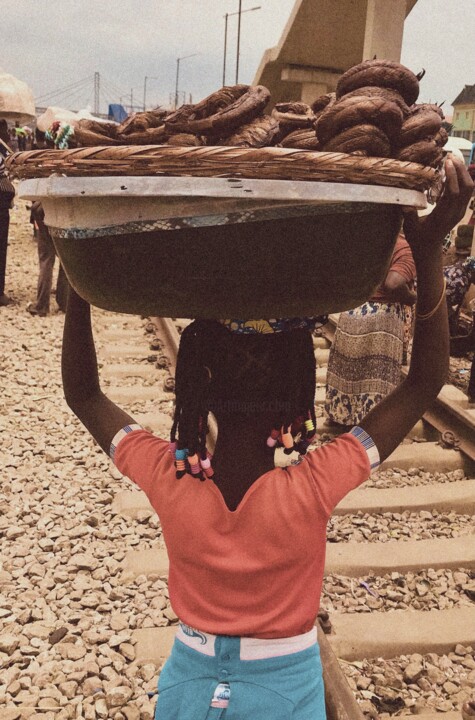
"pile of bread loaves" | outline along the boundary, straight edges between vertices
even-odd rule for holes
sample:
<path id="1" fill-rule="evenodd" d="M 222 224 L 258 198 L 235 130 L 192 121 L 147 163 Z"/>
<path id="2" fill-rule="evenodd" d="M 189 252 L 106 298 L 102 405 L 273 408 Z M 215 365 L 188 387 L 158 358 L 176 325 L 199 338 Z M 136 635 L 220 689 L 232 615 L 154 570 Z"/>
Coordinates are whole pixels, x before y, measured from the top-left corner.
<path id="1" fill-rule="evenodd" d="M 321 102 L 312 108 L 319 114 L 314 127 L 323 151 L 356 152 L 373 156 L 388 157 L 435 166 L 439 164 L 443 155 L 442 148 L 446 143 L 448 135 L 442 124 L 444 116 L 440 108 L 432 104 L 415 104 L 419 94 L 419 81 L 423 74 L 416 76 L 406 67 L 390 61 L 375 60 L 366 62 L 349 69 L 340 79 L 337 85 L 335 97 L 328 96 L 327 106 L 321 110 Z"/>
<path id="2" fill-rule="evenodd" d="M 422 72 L 417 76 L 405 67 L 395 62 L 375 59 L 364 62 L 351 68 L 340 77 L 335 92 L 318 97 L 311 106 L 301 102 L 277 103 L 269 116 L 264 111 L 270 100 L 270 94 L 266 87 L 241 85 L 223 88 L 196 104 L 185 105 L 172 112 L 161 109 L 133 114 L 120 125 L 81 120 L 75 129 L 74 142 L 81 145 L 111 145 L 152 144 L 182 146 L 222 146 L 255 147 L 273 146 L 355 154 L 362 156 L 390 157 L 436 167 L 440 164 L 448 134 L 442 125 L 444 116 L 439 106 L 432 104 L 416 104 Z"/>

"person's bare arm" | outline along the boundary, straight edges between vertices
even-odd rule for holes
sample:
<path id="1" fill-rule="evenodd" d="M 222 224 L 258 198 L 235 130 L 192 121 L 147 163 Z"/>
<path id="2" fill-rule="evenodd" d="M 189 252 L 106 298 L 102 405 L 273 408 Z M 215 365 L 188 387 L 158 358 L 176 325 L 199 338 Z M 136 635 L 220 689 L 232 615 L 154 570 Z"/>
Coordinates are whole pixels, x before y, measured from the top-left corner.
<path id="1" fill-rule="evenodd" d="M 70 287 L 63 336 L 62 359 L 62 375 L 64 392 L 67 403 L 105 452 L 109 453 L 111 440 L 120 429 L 135 421 L 130 416 L 103 394 L 100 388 L 96 356 L 92 330 L 90 308 L 89 304 L 80 298 Z"/>
<path id="2" fill-rule="evenodd" d="M 363 419 L 360 425 L 373 438 L 382 461 L 394 450 L 435 399 L 447 377 L 449 356 L 449 336 L 442 266 L 442 242 L 449 230 L 463 217 L 473 190 L 473 183 L 464 165 L 458 161 L 446 160 L 446 182 L 443 194 L 432 213 L 424 218 L 418 218 L 416 210 L 407 211 L 404 224 L 405 236 L 411 246 L 416 266 L 418 287 L 415 330 L 410 368 L 407 378 Z M 437 307 L 436 312 L 426 319 L 420 319 L 432 312 Z"/>
<path id="3" fill-rule="evenodd" d="M 416 293 L 412 290 L 410 288 L 406 280 L 399 272 L 390 270 L 387 275 L 383 287 L 385 296 L 387 297 L 390 302 L 395 302 L 413 306 L 416 300 Z"/>

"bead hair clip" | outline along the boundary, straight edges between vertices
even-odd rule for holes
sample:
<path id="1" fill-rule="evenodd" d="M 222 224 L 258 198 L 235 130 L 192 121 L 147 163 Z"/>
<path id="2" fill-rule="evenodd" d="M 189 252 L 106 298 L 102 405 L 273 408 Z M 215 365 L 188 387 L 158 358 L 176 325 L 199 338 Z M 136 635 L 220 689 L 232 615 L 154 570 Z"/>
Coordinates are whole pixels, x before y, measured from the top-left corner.
<path id="1" fill-rule="evenodd" d="M 291 433 L 291 427 L 290 425 L 284 433 L 284 427 L 282 427 L 281 431 L 282 443 L 284 447 L 284 454 L 289 455 L 294 451 L 294 439 Z"/>

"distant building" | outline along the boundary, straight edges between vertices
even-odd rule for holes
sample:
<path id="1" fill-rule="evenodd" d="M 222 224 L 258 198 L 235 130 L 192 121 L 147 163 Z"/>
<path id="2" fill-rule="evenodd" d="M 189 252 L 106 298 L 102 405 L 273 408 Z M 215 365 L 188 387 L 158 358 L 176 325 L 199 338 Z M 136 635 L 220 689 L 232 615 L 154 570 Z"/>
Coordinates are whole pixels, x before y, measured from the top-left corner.
<path id="1" fill-rule="evenodd" d="M 475 85 L 465 85 L 465 87 L 453 102 L 454 112 L 452 121 L 453 129 L 451 134 L 455 137 L 461 137 L 475 143 Z"/>

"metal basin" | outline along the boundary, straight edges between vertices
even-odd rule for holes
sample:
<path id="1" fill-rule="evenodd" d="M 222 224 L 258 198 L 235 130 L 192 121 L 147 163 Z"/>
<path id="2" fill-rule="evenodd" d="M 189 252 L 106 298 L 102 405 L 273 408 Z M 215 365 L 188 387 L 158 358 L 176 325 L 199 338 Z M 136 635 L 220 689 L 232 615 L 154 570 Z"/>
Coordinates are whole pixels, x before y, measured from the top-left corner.
<path id="1" fill-rule="evenodd" d="M 402 218 L 402 206 L 426 207 L 425 196 L 419 192 L 385 187 L 331 183 L 205 178 L 135 177 L 77 178 L 55 177 L 21 182 L 19 197 L 42 200 L 45 219 L 70 282 L 79 294 L 93 305 L 115 312 L 157 316 L 218 318 L 233 317 L 290 317 L 340 311 L 358 306 L 370 296 L 387 271 Z"/>

